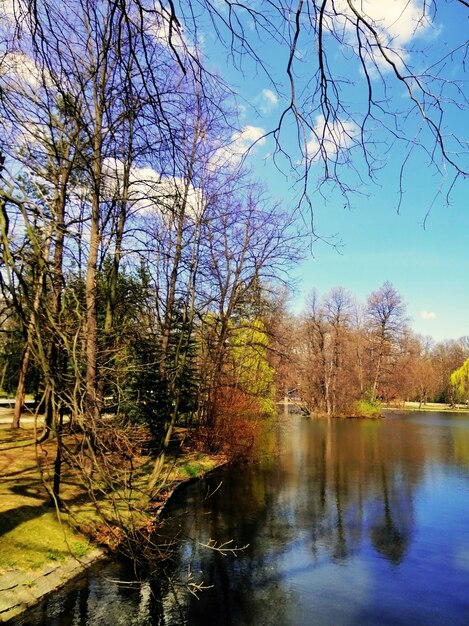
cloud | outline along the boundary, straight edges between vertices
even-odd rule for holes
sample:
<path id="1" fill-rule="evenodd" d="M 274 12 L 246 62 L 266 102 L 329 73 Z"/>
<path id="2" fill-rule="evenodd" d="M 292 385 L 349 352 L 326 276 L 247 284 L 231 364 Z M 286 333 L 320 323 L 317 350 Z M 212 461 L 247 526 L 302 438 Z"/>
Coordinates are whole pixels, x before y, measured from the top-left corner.
<path id="1" fill-rule="evenodd" d="M 278 103 L 278 98 L 277 96 L 272 90 L 268 89 L 263 89 L 262 94 L 262 95 L 264 99 L 268 104 L 272 106 L 276 106 Z"/>
<path id="2" fill-rule="evenodd" d="M 278 97 L 276 93 L 270 89 L 265 88 L 254 98 L 254 103 L 258 108 L 262 114 L 267 114 L 277 107 L 278 103 Z"/>
<path id="3" fill-rule="evenodd" d="M 385 50 L 387 55 L 399 68 L 409 55 L 405 47 L 416 38 L 424 34 L 432 24 L 426 11 L 424 0 L 351 0 L 355 9 L 371 26 L 377 33 L 379 41 Z M 351 43 L 356 31 L 356 17 L 347 0 L 335 0 L 334 5 L 335 12 L 331 10 L 325 18 L 325 26 L 332 32 L 340 36 L 345 32 Z M 377 65 L 381 71 L 390 71 L 391 67 L 375 46 L 365 53 L 371 62 Z M 370 32 L 369 37 L 373 44 L 373 36 Z"/>
<path id="4" fill-rule="evenodd" d="M 316 160 L 322 158 L 336 159 L 339 153 L 349 148 L 354 144 L 358 129 L 356 125 L 350 121 L 337 119 L 326 121 L 323 115 L 316 116 L 311 138 L 307 145 L 308 155 L 308 159 Z"/>
<path id="5" fill-rule="evenodd" d="M 268 89 L 263 89 L 262 94 L 265 99 L 271 104 L 275 106 L 278 102 L 278 98 L 277 96 L 272 90 Z"/>
<path id="6" fill-rule="evenodd" d="M 417 36 L 421 35 L 431 24 L 422 0 L 389 0 L 385 2 L 381 0 L 353 0 L 352 4 L 357 12 L 363 16 L 378 32 L 382 39 L 383 43 L 390 44 L 405 45 Z M 347 0 L 335 0 L 334 5 L 335 12 L 331 11 L 327 17 L 327 24 L 330 29 L 334 29 L 334 23 L 351 30 L 356 30 L 356 18 Z"/>
<path id="7" fill-rule="evenodd" d="M 264 136 L 266 132 L 264 128 L 250 125 L 245 125 L 242 129 L 233 133 L 229 144 L 221 147 L 216 151 L 210 160 L 210 169 L 215 170 L 227 166 L 235 166 L 256 146 L 265 144 L 265 138 Z"/>
<path id="8" fill-rule="evenodd" d="M 41 74 L 34 62 L 29 56 L 21 52 L 16 51 L 14 52 L 8 52 L 3 56 L 0 68 L 0 75 L 6 82 L 9 87 L 18 88 L 28 93 L 34 94 L 40 86 Z"/>
<path id="9" fill-rule="evenodd" d="M 186 216 L 190 218 L 196 218 L 202 214 L 204 206 L 204 200 L 202 192 L 191 184 L 186 188 L 186 183 L 179 177 L 172 177 L 162 176 L 151 167 L 141 167 L 133 166 L 130 171 L 129 182 L 129 202 L 134 211 L 144 214 L 156 212 L 162 215 L 171 216 L 182 199 L 186 197 Z M 104 184 L 104 193 L 109 197 L 120 195 L 124 169 L 123 163 L 115 159 L 106 159 L 103 164 Z"/>
<path id="10" fill-rule="evenodd" d="M 251 147 L 253 143 L 258 143 L 261 145 L 265 143 L 265 129 L 261 127 L 257 127 L 250 125 L 245 125 L 240 131 L 236 131 L 232 136 L 232 146 L 234 145 L 243 153 Z"/>
<path id="11" fill-rule="evenodd" d="M 433 320 L 437 319 L 437 315 L 433 312 L 423 311 L 421 311 L 419 317 L 423 320 Z"/>
<path id="12" fill-rule="evenodd" d="M 430 24 L 429 20 L 424 11 L 423 2 L 416 0 L 397 0 L 385 2 L 381 0 L 363 0 L 363 9 L 377 27 L 386 40 L 388 44 L 393 43 L 404 45 L 408 43 L 417 36 L 421 34 Z"/>
<path id="13" fill-rule="evenodd" d="M 14 0 L 0 0 L 0 20 L 5 22 L 10 23 L 14 22 L 16 13 L 18 9 Z"/>
<path id="14" fill-rule="evenodd" d="M 179 23 L 172 19 L 169 13 L 156 13 L 150 18 L 146 16 L 145 30 L 162 46 L 175 53 L 183 60 L 188 54 L 196 58 L 203 45 L 203 35 L 200 35 L 196 43 L 189 41 L 186 35 L 184 28 Z"/>

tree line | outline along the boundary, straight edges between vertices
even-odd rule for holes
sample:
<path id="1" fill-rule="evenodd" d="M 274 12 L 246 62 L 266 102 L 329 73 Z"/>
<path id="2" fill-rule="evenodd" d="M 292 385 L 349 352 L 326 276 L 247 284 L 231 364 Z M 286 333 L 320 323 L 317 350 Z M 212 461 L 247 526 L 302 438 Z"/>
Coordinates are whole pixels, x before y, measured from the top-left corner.
<path id="1" fill-rule="evenodd" d="M 385 282 L 381 287 L 371 293 L 364 304 L 358 304 L 352 294 L 342 287 L 338 287 L 321 297 L 313 290 L 305 310 L 289 332 L 296 339 L 289 356 L 295 365 L 287 379 L 295 394 L 302 397 L 309 411 L 328 415 L 379 414 L 381 402 L 400 404 L 406 401 L 417 401 L 421 406 L 431 401 L 452 404 L 467 401 L 467 366 L 462 366 L 469 355 L 469 337 L 436 343 L 429 337 L 422 337 L 411 330 L 402 297 L 391 283 Z"/>

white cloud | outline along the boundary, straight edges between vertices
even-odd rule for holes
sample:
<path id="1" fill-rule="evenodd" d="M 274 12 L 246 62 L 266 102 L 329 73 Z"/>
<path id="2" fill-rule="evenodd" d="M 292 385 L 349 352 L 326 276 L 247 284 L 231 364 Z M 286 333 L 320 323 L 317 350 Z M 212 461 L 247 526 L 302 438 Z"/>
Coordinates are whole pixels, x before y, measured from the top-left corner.
<path id="1" fill-rule="evenodd" d="M 420 318 L 423 320 L 433 320 L 437 319 L 437 315 L 434 312 L 422 311 L 420 313 Z"/>
<path id="2" fill-rule="evenodd" d="M 12 23 L 15 19 L 15 14 L 18 9 L 14 0 L 0 0 L 0 20 L 8 23 Z"/>
<path id="3" fill-rule="evenodd" d="M 129 201 L 135 211 L 142 213 L 156 212 L 169 217 L 174 214 L 176 205 L 186 196 L 186 184 L 180 177 L 163 177 L 151 167 L 131 167 L 129 181 Z M 110 159 L 106 159 L 103 166 L 105 192 L 111 196 L 118 193 L 122 180 L 124 167 L 121 161 Z M 200 216 L 204 207 L 204 201 L 202 191 L 190 184 L 187 190 L 186 213 L 188 218 Z"/>
<path id="4" fill-rule="evenodd" d="M 169 14 L 155 13 L 151 19 L 147 17 L 147 21 L 145 26 L 146 32 L 151 33 L 161 46 L 172 49 L 182 60 L 187 54 L 197 57 L 199 51 L 203 46 L 204 37 L 200 34 L 196 45 L 188 40 L 185 34 L 183 27 L 179 25 L 175 20 L 172 20 Z"/>
<path id="5" fill-rule="evenodd" d="M 25 54 L 21 52 L 8 52 L 1 58 L 0 75 L 6 83 L 6 85 L 16 89 L 20 88 L 24 91 L 34 93 L 39 89 L 41 75 L 33 60 Z"/>
<path id="6" fill-rule="evenodd" d="M 243 155 L 255 142 L 261 145 L 265 143 L 265 130 L 261 127 L 257 127 L 250 125 L 245 125 L 240 131 L 236 131 L 232 136 L 232 146 L 235 146 Z"/>
<path id="7" fill-rule="evenodd" d="M 278 103 L 278 98 L 277 96 L 272 90 L 268 89 L 263 89 L 262 94 L 263 98 L 270 104 L 275 107 Z"/>
<path id="8" fill-rule="evenodd" d="M 255 97 L 254 102 L 255 106 L 259 109 L 262 114 L 269 114 L 272 110 L 276 108 L 278 104 L 278 97 L 276 93 L 270 89 L 265 88 Z"/>
<path id="9" fill-rule="evenodd" d="M 429 26 L 430 22 L 424 12 L 423 3 L 419 0 L 388 0 L 386 3 L 381 0 L 362 0 L 364 11 L 378 27 L 388 44 L 392 42 L 400 45 L 404 45 L 408 43 L 416 36 Z"/>
<path id="10" fill-rule="evenodd" d="M 265 138 L 264 136 L 266 132 L 264 128 L 250 125 L 245 125 L 242 129 L 233 133 L 229 144 L 218 149 L 211 158 L 209 164 L 212 170 L 227 166 L 235 166 L 256 146 L 265 144 Z"/>
<path id="11" fill-rule="evenodd" d="M 422 35 L 431 25 L 425 6 L 425 0 L 352 0 L 352 4 L 356 10 L 372 27 L 378 34 L 379 40 L 391 60 L 400 67 L 409 55 L 405 47 L 415 38 Z M 326 27 L 340 36 L 345 32 L 351 40 L 356 30 L 356 17 L 349 5 L 348 0 L 335 0 L 334 4 L 335 12 L 330 11 L 325 20 Z M 390 66 L 377 49 L 373 48 L 367 52 L 370 60 L 378 65 L 381 71 L 391 70 Z M 369 37 L 372 42 L 374 37 L 370 32 Z"/>
<path id="12" fill-rule="evenodd" d="M 155 212 L 170 218 L 178 202 L 187 194 L 186 216 L 190 219 L 196 218 L 202 215 L 205 207 L 205 199 L 202 190 L 190 184 L 187 189 L 183 178 L 163 176 L 151 167 L 139 167 L 133 166 L 130 171 L 129 182 L 129 201 L 134 211 L 145 214 Z M 265 141 L 263 128 L 247 125 L 240 130 L 232 134 L 231 143 L 216 150 L 207 163 L 208 167 L 214 170 L 224 167 L 235 167 L 247 153 L 256 145 L 263 145 Z M 109 197 L 119 195 L 123 177 L 124 166 L 122 162 L 116 159 L 106 159 L 103 165 L 104 183 L 104 193 Z"/>
<path id="13" fill-rule="evenodd" d="M 424 0 L 353 0 L 352 4 L 357 12 L 363 16 L 378 32 L 382 38 L 383 43 L 402 45 L 409 43 L 413 38 L 421 34 L 431 24 L 425 11 Z M 329 28 L 333 28 L 333 23 L 337 21 L 341 25 L 352 31 L 356 28 L 356 18 L 347 0 L 335 0 L 334 5 L 336 15 L 330 13 L 327 21 Z"/>
<path id="14" fill-rule="evenodd" d="M 307 145 L 308 155 L 308 159 L 316 160 L 322 158 L 336 159 L 339 153 L 350 148 L 353 144 L 358 131 L 357 127 L 353 122 L 345 120 L 338 119 L 327 122 L 322 114 L 315 117 L 315 122 L 311 138 Z"/>

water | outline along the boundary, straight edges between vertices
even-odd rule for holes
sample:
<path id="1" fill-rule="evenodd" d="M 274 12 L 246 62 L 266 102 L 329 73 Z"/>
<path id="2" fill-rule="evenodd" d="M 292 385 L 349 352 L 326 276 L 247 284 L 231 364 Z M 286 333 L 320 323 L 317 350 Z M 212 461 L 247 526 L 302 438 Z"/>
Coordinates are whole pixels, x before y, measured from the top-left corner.
<path id="1" fill-rule="evenodd" d="M 82 581 L 53 595 L 22 623 L 56 625 L 126 625 L 167 624 L 251 626 L 368 625 L 469 625 L 469 415 L 433 413 L 389 414 L 382 420 L 356 420 L 310 421 L 297 417 L 282 420 L 264 436 L 258 463 L 225 469 L 180 491 L 168 508 L 168 531 L 175 540 L 175 558 L 155 580 L 125 585 L 133 576 L 124 565 L 115 563 L 92 569 Z M 188 585 L 208 587 L 194 595 L 188 591 Z M 224 546 L 234 552 L 212 550 L 205 545 Z"/>

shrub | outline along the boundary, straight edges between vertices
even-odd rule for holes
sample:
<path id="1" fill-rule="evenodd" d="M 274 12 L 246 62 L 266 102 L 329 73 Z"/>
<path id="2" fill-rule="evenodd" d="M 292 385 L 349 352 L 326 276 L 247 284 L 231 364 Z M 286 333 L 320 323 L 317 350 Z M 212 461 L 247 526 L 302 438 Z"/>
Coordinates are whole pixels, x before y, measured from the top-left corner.
<path id="1" fill-rule="evenodd" d="M 374 418 L 381 417 L 381 404 L 378 399 L 364 398 L 355 402 L 354 406 L 354 410 L 357 416 L 361 417 L 365 417 Z"/>

